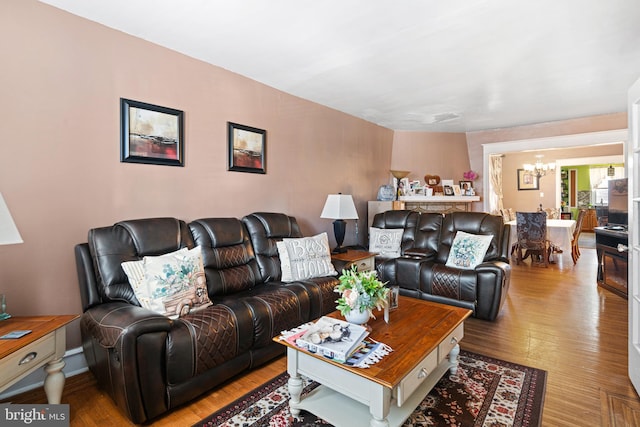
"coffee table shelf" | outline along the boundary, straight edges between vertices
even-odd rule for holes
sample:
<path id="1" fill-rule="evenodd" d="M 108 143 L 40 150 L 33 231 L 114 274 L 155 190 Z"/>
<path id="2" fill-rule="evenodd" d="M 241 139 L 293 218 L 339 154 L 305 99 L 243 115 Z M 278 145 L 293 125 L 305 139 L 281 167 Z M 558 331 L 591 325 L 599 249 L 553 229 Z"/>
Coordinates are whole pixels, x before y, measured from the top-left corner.
<path id="1" fill-rule="evenodd" d="M 290 410 L 295 417 L 303 408 L 335 425 L 364 426 L 380 427 L 401 425 L 444 374 L 451 369 L 453 374 L 457 368 L 458 342 L 463 338 L 463 321 L 471 314 L 471 310 L 400 296 L 398 309 L 393 311 L 388 325 L 380 316 L 368 323 L 372 327 L 371 338 L 391 346 L 395 350 L 375 364 L 366 369 L 347 366 L 306 351 L 281 339 L 275 339 L 287 347 L 287 368 L 289 375 Z M 302 376 L 322 384 L 311 393 L 301 397 L 303 386 Z M 339 317 L 339 312 L 334 312 L 330 316 Z"/>
<path id="2" fill-rule="evenodd" d="M 295 408 L 307 411 L 317 415 L 322 414 L 322 418 L 326 421 L 337 426 L 364 427 L 370 426 L 371 415 L 369 405 L 352 398 L 350 394 L 355 388 L 336 393 L 336 391 L 325 385 L 320 385 L 305 396 Z M 395 400 L 391 399 L 387 420 L 390 426 L 401 426 L 444 374 L 448 371 L 451 365 L 445 360 L 431 374 L 425 381 L 421 383 L 418 387 L 401 406 L 396 405 Z"/>

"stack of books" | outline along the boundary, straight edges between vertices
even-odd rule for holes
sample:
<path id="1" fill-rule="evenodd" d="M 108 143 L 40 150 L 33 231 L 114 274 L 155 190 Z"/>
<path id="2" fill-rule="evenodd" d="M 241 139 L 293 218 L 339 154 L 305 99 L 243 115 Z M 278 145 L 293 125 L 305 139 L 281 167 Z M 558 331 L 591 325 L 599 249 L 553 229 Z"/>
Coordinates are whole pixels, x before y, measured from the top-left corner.
<path id="1" fill-rule="evenodd" d="M 308 327 L 287 338 L 289 342 L 312 353 L 321 355 L 327 358 L 343 364 L 348 361 L 352 355 L 362 349 L 366 345 L 364 341 L 369 333 L 365 327 L 347 322 L 339 319 L 323 316 Z"/>

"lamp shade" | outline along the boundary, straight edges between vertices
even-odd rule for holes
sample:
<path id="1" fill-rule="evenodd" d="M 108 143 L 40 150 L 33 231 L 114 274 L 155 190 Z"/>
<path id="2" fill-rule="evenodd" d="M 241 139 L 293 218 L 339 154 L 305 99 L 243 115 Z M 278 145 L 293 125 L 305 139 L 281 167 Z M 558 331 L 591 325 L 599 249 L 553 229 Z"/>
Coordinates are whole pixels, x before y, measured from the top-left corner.
<path id="1" fill-rule="evenodd" d="M 15 224 L 7 206 L 1 193 L 0 194 L 0 245 L 4 245 L 13 244 L 24 243 Z"/>
<path id="2" fill-rule="evenodd" d="M 353 199 L 351 195 L 335 194 L 330 194 L 327 198 L 321 214 L 321 218 L 338 219 L 358 219 L 358 214 Z"/>

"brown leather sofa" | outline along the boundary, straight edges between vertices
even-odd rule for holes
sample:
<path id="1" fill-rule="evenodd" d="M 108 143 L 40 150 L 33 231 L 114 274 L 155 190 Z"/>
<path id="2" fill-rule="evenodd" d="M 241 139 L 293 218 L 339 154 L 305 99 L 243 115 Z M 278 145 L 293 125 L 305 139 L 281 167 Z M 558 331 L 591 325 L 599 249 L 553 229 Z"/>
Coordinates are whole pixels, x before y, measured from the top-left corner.
<path id="1" fill-rule="evenodd" d="M 143 423 L 194 398 L 242 372 L 264 363 L 284 353 L 284 347 L 271 340 L 277 334 L 335 310 L 335 294 L 333 290 L 338 281 L 336 277 L 324 277 L 289 283 L 282 283 L 276 242 L 283 238 L 302 237 L 296 219 L 280 213 L 255 213 L 242 218 L 210 218 L 196 220 L 188 224 L 176 218 L 154 218 L 118 222 L 114 226 L 90 229 L 87 242 L 74 247 L 84 314 L 80 323 L 85 359 L 100 385 L 133 423 Z M 141 307 L 121 267 L 121 262 L 136 260 L 200 245 L 202 254 L 211 306 L 176 319 L 172 319 Z"/>
<path id="2" fill-rule="evenodd" d="M 506 298 L 510 281 L 511 268 L 509 264 L 509 225 L 504 224 L 502 217 L 480 212 L 454 212 L 443 215 L 438 213 L 421 213 L 404 210 L 377 213 L 373 220 L 373 226 L 380 228 L 404 228 L 400 257 L 385 260 L 381 259 L 376 265 L 380 279 L 400 288 L 400 294 L 426 300 L 464 307 L 473 310 L 473 316 L 486 320 L 495 320 Z M 445 265 L 449 256 L 453 241 L 458 231 L 479 235 L 493 235 L 491 242 L 482 262 L 473 269 L 461 269 Z"/>

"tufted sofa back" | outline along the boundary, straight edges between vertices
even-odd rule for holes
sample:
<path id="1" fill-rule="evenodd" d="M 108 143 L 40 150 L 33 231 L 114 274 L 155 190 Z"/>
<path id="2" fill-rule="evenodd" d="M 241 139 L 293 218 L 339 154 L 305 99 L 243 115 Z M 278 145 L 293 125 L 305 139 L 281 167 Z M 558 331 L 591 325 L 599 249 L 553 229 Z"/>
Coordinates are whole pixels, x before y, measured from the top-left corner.
<path id="1" fill-rule="evenodd" d="M 279 258 L 276 243 L 284 238 L 298 238 L 303 237 L 299 227 L 295 218 L 281 213 L 272 213 L 258 212 L 245 216 L 242 220 L 246 227 L 250 237 L 261 276 L 261 280 L 265 282 L 274 281 L 279 281 L 281 277 L 281 271 Z"/>
<path id="2" fill-rule="evenodd" d="M 220 295 L 227 295 L 250 289 L 261 281 L 258 267 L 248 234 L 242 222 L 236 218 L 207 218 L 193 221 L 189 225 L 195 244 L 201 246 L 206 279 L 209 295 L 212 299 Z"/>
<path id="3" fill-rule="evenodd" d="M 443 220 L 443 215 L 439 213 L 421 213 L 416 229 L 415 238 L 415 247 L 420 248 L 427 252 L 431 251 L 436 252 L 438 249 Z"/>
<path id="4" fill-rule="evenodd" d="M 85 307 L 95 303 L 98 296 L 102 303 L 113 301 L 125 301 L 136 305 L 140 305 L 134 294 L 127 277 L 121 267 L 121 262 L 139 260 L 146 256 L 155 256 L 175 251 L 184 247 L 193 248 L 194 244 L 192 237 L 185 222 L 175 218 L 152 218 L 145 219 L 122 221 L 108 227 L 96 228 L 89 231 L 88 238 L 88 248 L 93 260 L 93 269 L 96 277 L 95 284 L 98 295 L 93 295 L 91 301 L 82 301 Z"/>

